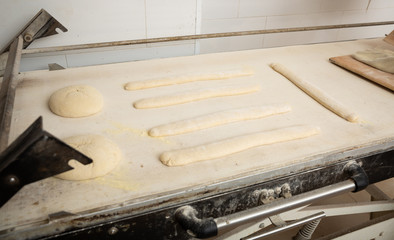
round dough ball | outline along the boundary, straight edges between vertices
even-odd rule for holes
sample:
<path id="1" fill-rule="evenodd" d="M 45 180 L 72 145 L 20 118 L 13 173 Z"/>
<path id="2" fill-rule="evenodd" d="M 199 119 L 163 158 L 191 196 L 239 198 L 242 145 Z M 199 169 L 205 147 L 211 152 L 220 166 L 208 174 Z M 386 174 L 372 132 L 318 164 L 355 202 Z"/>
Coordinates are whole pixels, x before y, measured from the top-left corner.
<path id="1" fill-rule="evenodd" d="M 75 85 L 73 86 L 69 86 L 58 90 L 52 94 L 49 100 L 49 107 L 52 112 L 60 116 L 73 118 L 84 117 L 92 115 L 101 111 L 103 107 L 103 99 L 102 95 L 98 90 L 91 86 L 85 85 Z"/>
<path id="2" fill-rule="evenodd" d="M 75 136 L 64 139 L 64 142 L 73 147 L 84 154 L 93 160 L 92 164 L 84 165 L 75 160 L 70 160 L 69 165 L 74 168 L 74 169 L 58 175 L 56 177 L 67 180 L 84 180 L 98 177 L 106 174 L 111 171 L 117 166 L 121 159 L 121 152 L 119 148 L 115 143 L 108 139 L 102 136 L 98 135 L 82 135 L 78 136 Z"/>

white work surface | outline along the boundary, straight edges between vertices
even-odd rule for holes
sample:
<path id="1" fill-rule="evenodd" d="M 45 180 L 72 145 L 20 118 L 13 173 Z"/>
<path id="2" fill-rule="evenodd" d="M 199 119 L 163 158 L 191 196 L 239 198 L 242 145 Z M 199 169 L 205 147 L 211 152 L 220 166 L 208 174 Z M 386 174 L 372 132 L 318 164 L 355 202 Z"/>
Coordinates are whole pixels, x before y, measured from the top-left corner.
<path id="1" fill-rule="evenodd" d="M 210 184 L 248 175 L 253 172 L 266 171 L 289 165 L 301 163 L 325 154 L 343 149 L 355 148 L 374 142 L 394 141 L 394 93 L 328 62 L 330 57 L 344 55 L 375 47 L 394 48 L 380 39 L 355 41 L 224 53 L 143 61 L 52 71 L 23 72 L 16 93 L 10 140 L 15 140 L 38 116 L 43 116 L 44 129 L 61 139 L 67 137 L 82 134 L 100 134 L 116 142 L 122 150 L 123 159 L 114 171 L 103 177 L 85 181 L 69 181 L 51 178 L 26 186 L 0 209 L 0 230 L 45 218 L 50 214 L 62 211 L 75 213 L 148 196 L 164 195 L 169 192 Z M 276 129 L 300 124 L 309 124 L 321 127 L 321 134 L 309 138 L 259 147 L 218 159 L 200 162 L 180 167 L 168 167 L 159 162 L 159 155 L 165 151 L 198 145 L 253 132 Z M 266 118 L 235 123 L 187 134 L 162 138 L 153 138 L 147 135 L 147 130 L 161 124 L 223 110 L 250 106 L 275 104 L 288 103 L 292 108 L 291 112 Z M 103 111 L 91 117 L 71 119 L 60 117 L 52 113 L 48 107 L 48 99 L 56 89 L 75 84 L 88 84 L 97 88 L 104 95 L 104 106 Z M 138 99 L 188 90 L 242 84 L 256 84 L 261 85 L 261 91 L 245 95 L 217 98 L 179 105 L 154 109 L 135 109 L 132 104 Z M 268 67 L 271 62 L 281 63 L 303 79 L 315 85 L 359 115 L 363 123 L 350 123 L 331 112 L 312 99 L 285 78 Z M 249 67 L 256 71 L 254 76 L 212 81 L 204 81 L 143 90 L 125 91 L 122 86 L 127 82 L 154 78 L 234 70 Z"/>

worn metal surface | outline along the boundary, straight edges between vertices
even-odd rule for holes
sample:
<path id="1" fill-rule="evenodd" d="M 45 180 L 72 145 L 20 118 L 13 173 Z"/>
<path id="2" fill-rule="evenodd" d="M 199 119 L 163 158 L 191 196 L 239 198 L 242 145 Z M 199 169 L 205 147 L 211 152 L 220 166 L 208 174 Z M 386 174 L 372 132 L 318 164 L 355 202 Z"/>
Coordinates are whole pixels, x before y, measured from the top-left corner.
<path id="1" fill-rule="evenodd" d="M 10 51 L 7 62 L 6 68 L 0 90 L 0 153 L 7 147 L 11 123 L 11 119 L 12 115 L 15 96 L 17 76 L 19 73 L 19 67 L 20 63 L 22 46 L 23 42 L 22 36 L 21 35 L 13 41 L 11 46 Z"/>
<path id="2" fill-rule="evenodd" d="M 128 40 L 120 41 L 107 42 L 87 44 L 72 45 L 66 46 L 53 47 L 30 49 L 23 50 L 23 54 L 43 53 L 61 51 L 79 50 L 83 49 L 96 48 L 131 45 L 153 43 L 176 41 L 193 40 L 201 39 L 214 38 L 230 37 L 251 35 L 264 34 L 275 33 L 292 32 L 307 31 L 320 30 L 337 29 L 344 28 L 367 27 L 374 26 L 387 25 L 394 24 L 394 21 L 386 21 L 382 22 L 361 23 L 351 24 L 343 24 L 333 25 L 319 26 L 303 27 L 287 28 L 275 29 L 257 30 L 234 32 L 203 34 L 180 36 L 164 37 L 145 39 Z"/>
<path id="3" fill-rule="evenodd" d="M 21 30 L 14 38 L 16 38 L 21 35 L 24 39 L 23 48 L 25 48 L 30 45 L 33 40 L 36 39 L 53 35 L 57 34 L 56 29 L 59 29 L 65 32 L 69 31 L 47 12 L 43 9 L 41 9 Z M 1 49 L 0 54 L 9 50 L 12 43 L 13 39 L 6 45 Z"/>

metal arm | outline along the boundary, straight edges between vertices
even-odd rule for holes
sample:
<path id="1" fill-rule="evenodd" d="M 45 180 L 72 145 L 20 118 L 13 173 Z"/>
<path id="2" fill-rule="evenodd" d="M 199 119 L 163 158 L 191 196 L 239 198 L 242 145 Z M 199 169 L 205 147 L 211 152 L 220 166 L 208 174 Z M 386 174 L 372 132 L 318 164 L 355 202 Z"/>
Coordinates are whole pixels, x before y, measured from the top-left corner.
<path id="1" fill-rule="evenodd" d="M 178 209 L 175 216 L 180 225 L 191 235 L 206 238 L 215 236 L 226 230 L 254 220 L 263 219 L 267 217 L 299 207 L 304 206 L 321 199 L 328 198 L 352 191 L 362 190 L 365 184 L 368 185 L 368 177 L 361 167 L 355 162 L 351 162 L 346 166 L 345 171 L 352 174 L 349 180 L 331 185 L 305 193 L 300 194 L 287 199 L 280 199 L 266 205 L 264 205 L 226 216 L 213 219 L 200 219 L 196 217 L 197 211 L 190 206 L 184 206 Z M 209 226 L 209 230 L 203 228 L 194 226 L 205 226 L 205 225 Z M 197 230 L 201 232 L 196 232 Z"/>

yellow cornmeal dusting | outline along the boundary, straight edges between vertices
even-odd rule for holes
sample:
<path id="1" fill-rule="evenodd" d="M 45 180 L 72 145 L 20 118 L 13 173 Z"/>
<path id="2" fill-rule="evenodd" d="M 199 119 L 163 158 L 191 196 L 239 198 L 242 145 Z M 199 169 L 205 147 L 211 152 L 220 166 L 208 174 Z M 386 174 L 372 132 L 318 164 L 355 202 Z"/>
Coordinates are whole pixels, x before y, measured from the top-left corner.
<path id="1" fill-rule="evenodd" d="M 109 123 L 115 128 L 111 129 L 106 129 L 105 132 L 112 135 L 118 135 L 127 133 L 131 133 L 137 135 L 141 137 L 148 137 L 154 139 L 156 139 L 168 144 L 172 144 L 173 142 L 164 137 L 155 137 L 153 138 L 149 136 L 147 130 L 143 130 L 134 128 L 132 128 L 123 124 L 116 122 L 111 121 Z"/>
<path id="2" fill-rule="evenodd" d="M 121 180 L 117 178 L 112 178 L 112 176 L 103 176 L 105 177 L 101 177 L 94 179 L 95 183 L 113 188 L 115 188 L 127 191 L 135 191 L 139 189 L 139 183 L 128 181 L 130 180 Z"/>
<path id="3" fill-rule="evenodd" d="M 148 131 L 139 129 L 133 128 L 117 122 L 110 122 L 111 125 L 114 126 L 114 129 L 109 129 L 105 130 L 106 132 L 110 134 L 114 134 L 119 135 L 117 134 L 132 133 L 141 136 L 141 137 L 148 136 L 147 132 Z"/>

